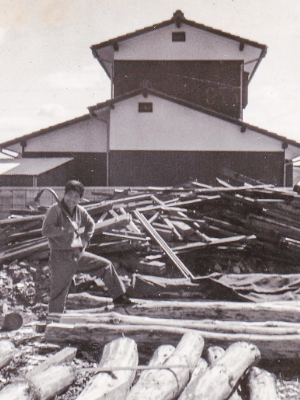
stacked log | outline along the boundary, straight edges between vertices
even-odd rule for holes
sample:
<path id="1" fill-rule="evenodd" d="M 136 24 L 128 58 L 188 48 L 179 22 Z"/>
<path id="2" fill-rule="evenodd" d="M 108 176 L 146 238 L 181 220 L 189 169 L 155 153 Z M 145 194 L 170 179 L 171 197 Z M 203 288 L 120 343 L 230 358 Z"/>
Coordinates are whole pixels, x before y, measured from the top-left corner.
<path id="1" fill-rule="evenodd" d="M 223 356 L 218 359 L 201 375 L 196 384 L 188 394 L 184 393 L 182 397 L 178 398 L 181 400 L 189 398 L 193 398 L 201 400 L 223 400 L 228 398 L 234 390 L 240 378 L 249 367 L 257 363 L 260 358 L 260 353 L 258 348 L 251 344 L 243 342 L 237 342 L 228 347 Z"/>
<path id="2" fill-rule="evenodd" d="M 131 339 L 124 337 L 108 343 L 104 348 L 102 358 L 99 364 L 99 369 L 103 371 L 103 370 L 107 369 L 110 374 L 106 372 L 100 372 L 92 378 L 77 399 L 80 400 L 92 400 L 125 399 L 128 393 L 134 379 L 136 371 L 134 369 L 138 364 L 138 353 L 136 343 Z"/>
<path id="3" fill-rule="evenodd" d="M 146 379 L 143 380 L 142 384 L 136 384 L 132 389 L 127 397 L 127 400 L 149 399 L 162 400 L 169 400 L 176 398 L 188 383 L 190 374 L 190 371 L 193 371 L 197 364 L 202 353 L 204 345 L 204 340 L 198 332 L 191 331 L 185 334 L 180 341 L 172 355 L 162 364 L 163 369 L 153 370 L 151 375 L 149 374 Z"/>
<path id="4" fill-rule="evenodd" d="M 274 374 L 271 373 L 265 370 L 261 369 L 257 367 L 252 367 L 249 372 L 247 381 L 249 393 L 249 400 L 279 400 L 279 397 L 277 393 L 276 386 L 276 380 Z"/>
<path id="5" fill-rule="evenodd" d="M 249 341 L 259 347 L 263 358 L 271 360 L 286 359 L 298 359 L 299 355 L 298 349 L 300 342 L 300 329 L 299 318 L 300 309 L 297 303 L 237 303 L 215 302 L 187 302 L 149 301 L 137 301 L 135 305 L 125 310 L 121 308 L 115 309 L 109 305 L 103 308 L 88 309 L 67 312 L 66 314 L 53 316 L 57 322 L 48 325 L 45 334 L 47 340 L 56 343 L 75 343 L 79 341 L 87 343 L 93 342 L 104 345 L 103 340 L 108 337 L 112 340 L 122 334 L 134 338 L 138 345 L 141 352 L 147 352 L 164 341 L 174 345 L 180 335 L 186 333 L 188 329 L 197 330 L 203 336 L 208 346 L 216 345 L 226 347 L 237 341 Z M 108 309 L 118 311 L 106 313 Z"/>
<path id="6" fill-rule="evenodd" d="M 72 386 L 76 380 L 83 382 L 80 376 L 89 376 L 84 385 L 76 389 L 77 399 L 99 400 L 104 399 L 133 400 L 137 399 L 160 400 L 171 400 L 175 399 L 184 400 L 192 399 L 215 400 L 237 400 L 278 399 L 275 376 L 271 373 L 258 367 L 261 356 L 259 348 L 249 341 L 237 341 L 224 348 L 216 347 L 210 347 L 199 331 L 195 330 L 186 330 L 185 334 L 179 335 L 173 345 L 167 344 L 159 344 L 148 357 L 149 362 L 145 365 L 139 363 L 140 355 L 137 342 L 131 337 L 122 335 L 106 343 L 103 348 L 100 360 L 97 366 L 84 368 L 75 359 L 78 353 L 76 348 L 66 347 L 49 357 L 24 375 L 20 375 L 6 384 L 0 392 L 0 399 L 19 400 L 35 399 L 40 400 L 49 400 L 60 394 L 65 393 L 68 399 L 68 392 L 70 387 L 71 398 L 75 398 Z M 162 337 L 161 343 L 166 339 Z"/>

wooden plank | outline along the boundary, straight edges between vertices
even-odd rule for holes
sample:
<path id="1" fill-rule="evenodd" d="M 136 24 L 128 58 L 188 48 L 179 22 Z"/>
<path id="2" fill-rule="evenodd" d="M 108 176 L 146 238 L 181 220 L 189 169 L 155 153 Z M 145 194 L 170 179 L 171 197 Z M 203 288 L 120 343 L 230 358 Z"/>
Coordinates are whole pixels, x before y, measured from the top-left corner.
<path id="1" fill-rule="evenodd" d="M 144 227 L 151 236 L 156 242 L 163 250 L 168 256 L 174 264 L 181 272 L 185 277 L 193 277 L 192 273 L 186 267 L 182 261 L 178 258 L 167 244 L 155 230 L 142 214 L 139 211 L 135 210 L 134 213 Z"/>

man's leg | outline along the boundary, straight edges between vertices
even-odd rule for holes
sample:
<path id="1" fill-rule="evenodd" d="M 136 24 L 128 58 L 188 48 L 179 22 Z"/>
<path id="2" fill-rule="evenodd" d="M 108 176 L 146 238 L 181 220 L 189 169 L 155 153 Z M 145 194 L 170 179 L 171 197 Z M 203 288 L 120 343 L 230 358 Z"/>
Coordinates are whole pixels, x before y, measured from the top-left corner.
<path id="1" fill-rule="evenodd" d="M 123 283 L 120 279 L 111 261 L 107 259 L 88 252 L 84 252 L 79 255 L 77 266 L 77 272 L 87 272 L 94 276 L 99 277 L 105 284 L 111 297 L 115 299 L 122 295 L 126 292 L 125 287 Z"/>
<path id="2" fill-rule="evenodd" d="M 73 276 L 76 271 L 76 263 L 74 260 L 74 251 L 52 251 L 50 255 L 51 281 L 50 299 L 49 306 L 49 313 L 63 313 L 65 308 L 66 299 Z"/>

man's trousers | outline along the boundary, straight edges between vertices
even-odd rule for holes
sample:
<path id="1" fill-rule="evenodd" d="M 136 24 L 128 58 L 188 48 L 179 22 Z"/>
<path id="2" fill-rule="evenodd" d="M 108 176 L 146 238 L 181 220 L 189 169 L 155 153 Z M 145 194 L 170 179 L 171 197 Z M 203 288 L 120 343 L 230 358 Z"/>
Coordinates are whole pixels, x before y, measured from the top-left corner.
<path id="1" fill-rule="evenodd" d="M 66 299 L 74 274 L 81 272 L 88 273 L 101 279 L 105 284 L 111 297 L 114 299 L 125 293 L 125 288 L 116 271 L 112 263 L 108 260 L 104 258 L 85 251 L 83 253 L 75 249 L 73 250 L 51 250 L 50 255 L 51 283 L 49 309 L 49 313 L 63 313 L 65 308 Z"/>

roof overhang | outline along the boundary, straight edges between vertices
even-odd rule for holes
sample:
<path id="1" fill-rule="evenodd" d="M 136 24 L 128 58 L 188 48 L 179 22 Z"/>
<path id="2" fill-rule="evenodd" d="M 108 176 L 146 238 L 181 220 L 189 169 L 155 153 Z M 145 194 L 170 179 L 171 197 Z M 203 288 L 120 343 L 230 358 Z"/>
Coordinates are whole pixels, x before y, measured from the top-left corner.
<path id="1" fill-rule="evenodd" d="M 52 158 L 22 158 L 7 160 L 0 160 L 0 175 L 11 176 L 38 176 L 44 173 L 52 170 L 69 162 L 73 160 L 73 158 L 63 157 L 54 157 Z"/>

